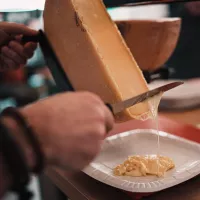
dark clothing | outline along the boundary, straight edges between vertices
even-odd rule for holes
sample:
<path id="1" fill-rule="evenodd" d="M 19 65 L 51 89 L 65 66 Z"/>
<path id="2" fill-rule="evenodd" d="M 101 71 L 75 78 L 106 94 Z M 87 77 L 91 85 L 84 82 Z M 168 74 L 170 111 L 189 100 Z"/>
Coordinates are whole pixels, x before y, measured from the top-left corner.
<path id="1" fill-rule="evenodd" d="M 108 7 L 112 7 L 113 5 L 113 7 L 127 3 L 133 2 L 133 0 L 103 0 L 104 4 Z"/>
<path id="2" fill-rule="evenodd" d="M 174 4 L 170 6 L 170 16 L 173 17 L 181 17 L 182 19 L 182 26 L 179 40 L 176 48 L 173 54 L 167 63 L 167 66 L 174 68 L 176 71 L 176 73 L 172 75 L 172 78 L 187 79 L 200 77 L 200 16 L 194 16 L 190 15 L 184 6 L 184 4 Z"/>

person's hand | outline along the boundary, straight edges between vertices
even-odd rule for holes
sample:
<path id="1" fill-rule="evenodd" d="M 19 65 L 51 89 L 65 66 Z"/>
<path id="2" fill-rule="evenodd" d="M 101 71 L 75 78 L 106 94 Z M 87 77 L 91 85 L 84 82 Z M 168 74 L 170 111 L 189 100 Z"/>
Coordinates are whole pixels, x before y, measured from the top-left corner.
<path id="1" fill-rule="evenodd" d="M 96 95 L 86 92 L 76 92 L 74 93 L 65 93 L 53 96 L 21 109 L 22 114 L 26 117 L 33 128 L 40 142 L 42 148 L 46 156 L 48 166 L 49 165 L 53 165 L 64 169 L 79 170 L 83 169 L 86 165 L 90 163 L 100 150 L 102 142 L 106 136 L 106 135 L 112 128 L 114 123 L 114 119 L 111 113 L 101 100 Z"/>
<path id="2" fill-rule="evenodd" d="M 200 2 L 188 2 L 190 3 L 186 3 L 185 5 L 188 10 L 189 11 L 191 15 L 196 16 L 200 16 Z"/>
<path id="3" fill-rule="evenodd" d="M 28 59 L 32 57 L 35 49 L 36 49 L 37 45 L 36 43 L 30 42 L 23 44 L 20 42 L 22 35 L 33 36 L 31 35 L 36 35 L 38 32 L 34 30 L 30 29 L 24 25 L 20 24 L 4 22 L 0 22 L 0 71 L 2 71 L 8 69 L 16 69 L 22 66 L 26 63 Z"/>

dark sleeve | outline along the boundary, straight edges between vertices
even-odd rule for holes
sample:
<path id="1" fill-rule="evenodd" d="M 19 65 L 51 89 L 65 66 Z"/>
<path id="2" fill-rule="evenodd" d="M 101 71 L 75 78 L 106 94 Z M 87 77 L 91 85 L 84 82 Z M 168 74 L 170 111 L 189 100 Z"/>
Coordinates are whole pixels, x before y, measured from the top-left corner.
<path id="1" fill-rule="evenodd" d="M 184 5 L 185 4 L 174 4 L 170 6 L 170 16 L 173 17 L 181 17 L 182 21 L 181 30 L 178 42 L 176 48 L 167 63 L 168 66 L 174 68 L 176 72 L 171 78 L 176 79 L 180 79 L 199 78 L 200 76 L 200 68 L 199 66 L 200 62 L 200 58 L 199 54 L 200 50 L 200 16 L 192 16 L 187 10 Z"/>
<path id="2" fill-rule="evenodd" d="M 0 153 L 0 184 L 1 182 L 0 187 L 0 200 L 3 197 L 9 187 L 11 183 L 11 179 L 10 174 L 9 174 L 6 166 L 1 152 Z"/>
<path id="3" fill-rule="evenodd" d="M 103 0 L 103 1 L 107 8 L 108 7 L 113 7 L 122 5 L 127 3 L 131 3 L 135 1 L 133 0 Z"/>

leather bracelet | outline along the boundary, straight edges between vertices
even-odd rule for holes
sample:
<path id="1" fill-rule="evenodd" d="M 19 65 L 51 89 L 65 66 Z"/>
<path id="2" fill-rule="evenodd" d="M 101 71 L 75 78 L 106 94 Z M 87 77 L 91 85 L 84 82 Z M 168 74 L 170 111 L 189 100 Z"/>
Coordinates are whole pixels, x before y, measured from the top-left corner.
<path id="1" fill-rule="evenodd" d="M 26 120 L 21 113 L 17 111 L 17 109 L 10 107 L 4 110 L 1 115 L 4 116 L 10 117 L 15 120 L 19 124 L 17 125 L 21 126 L 22 130 L 24 130 L 24 135 L 27 140 L 32 147 L 35 154 L 36 161 L 36 165 L 33 170 L 32 172 L 38 174 L 42 172 L 44 167 L 44 156 L 42 151 L 41 150 L 39 143 L 34 135 L 33 129 L 32 128 L 29 123 L 28 124 Z"/>
<path id="2" fill-rule="evenodd" d="M 29 171 L 28 166 L 26 162 L 25 156 L 17 143 L 10 133 L 10 130 L 0 121 L 0 152 L 2 153 L 4 161 L 7 166 L 8 169 L 11 174 L 13 181 L 12 189 L 10 190 L 19 194 L 19 199 L 22 200 L 27 200 L 31 198 L 32 197 L 32 193 L 27 189 L 27 186 L 30 180 L 29 175 Z"/>

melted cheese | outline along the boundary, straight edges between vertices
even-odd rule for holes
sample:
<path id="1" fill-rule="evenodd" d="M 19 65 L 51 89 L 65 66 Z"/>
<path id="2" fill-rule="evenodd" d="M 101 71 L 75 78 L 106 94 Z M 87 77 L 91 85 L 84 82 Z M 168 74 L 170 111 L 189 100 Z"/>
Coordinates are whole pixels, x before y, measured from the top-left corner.
<path id="1" fill-rule="evenodd" d="M 145 176 L 149 175 L 164 176 L 165 172 L 175 167 L 173 160 L 168 157 L 164 156 L 160 156 L 160 141 L 158 123 L 158 107 L 163 94 L 161 91 L 161 93 L 152 97 L 145 101 L 148 102 L 150 107 L 151 115 L 148 115 L 155 121 L 157 133 L 157 155 L 151 155 L 141 156 L 139 155 L 135 156 L 131 156 L 123 163 L 115 167 L 113 171 L 115 175 L 120 176 L 132 176 L 136 177 Z"/>
<path id="2" fill-rule="evenodd" d="M 44 29 L 62 65 L 65 72 L 68 76 L 73 86 L 77 90 L 86 90 L 95 93 L 101 97 L 104 102 L 109 103 L 115 103 L 140 94 L 149 90 L 148 89 L 146 82 L 139 68 L 130 51 L 124 41 L 114 22 L 110 18 L 101 0 L 46 0 L 46 3 L 44 13 Z M 148 116 L 149 106 L 147 102 L 145 102 L 132 107 L 117 115 L 116 116 L 116 121 L 119 122 L 124 121 L 141 116 Z"/>
<path id="3" fill-rule="evenodd" d="M 132 176 L 136 177 L 145 176 L 149 175 L 164 176 L 165 172 L 175 167 L 174 163 L 170 158 L 162 156 L 157 157 L 157 155 L 152 155 L 150 156 L 130 156 L 124 163 L 117 166 L 114 170 L 114 174 L 118 176 Z M 157 158 L 159 158 L 159 163 L 158 165 Z M 159 169 L 158 171 L 158 167 L 159 165 Z"/>
<path id="4" fill-rule="evenodd" d="M 148 99 L 149 107 L 150 105 L 151 115 L 152 119 L 154 120 L 157 133 L 157 172 L 159 175 L 160 167 L 160 158 L 159 160 L 160 152 L 160 136 L 159 132 L 158 119 L 158 109 L 163 93 L 164 92 L 160 92 L 159 94 L 152 97 L 153 98 Z"/>

